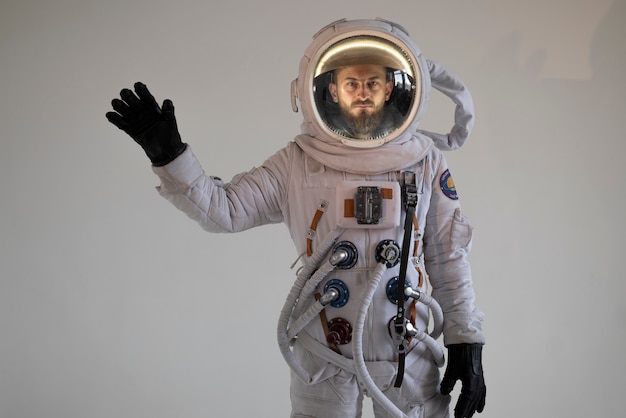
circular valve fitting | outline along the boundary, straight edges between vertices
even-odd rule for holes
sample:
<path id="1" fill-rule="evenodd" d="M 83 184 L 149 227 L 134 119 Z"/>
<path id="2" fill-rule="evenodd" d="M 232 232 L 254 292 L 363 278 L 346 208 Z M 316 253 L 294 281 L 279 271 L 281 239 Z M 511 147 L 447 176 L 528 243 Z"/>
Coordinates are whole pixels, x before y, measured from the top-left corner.
<path id="1" fill-rule="evenodd" d="M 332 289 L 338 293 L 338 296 L 333 299 L 330 303 L 331 306 L 335 308 L 340 308 L 346 305 L 349 299 L 349 291 L 347 285 L 342 281 L 338 279 L 330 279 L 325 285 L 323 291 L 325 293 Z"/>
<path id="2" fill-rule="evenodd" d="M 337 267 L 339 269 L 349 269 L 353 267 L 356 263 L 358 259 L 358 254 L 356 246 L 352 243 L 348 241 L 341 241 L 334 246 L 332 254 L 330 258 L 330 263 Z"/>
<path id="3" fill-rule="evenodd" d="M 352 327 L 350 323 L 346 320 L 338 317 L 339 318 L 334 318 L 329 321 L 328 324 L 329 331 L 327 337 L 327 341 L 329 344 L 342 345 L 347 344 L 351 342 L 352 334 Z"/>
<path id="4" fill-rule="evenodd" d="M 398 298 L 397 297 L 397 289 L 399 277 L 397 276 L 390 279 L 387 284 L 386 289 L 386 293 L 388 298 L 392 303 L 397 305 Z M 408 279 L 405 279 L 404 288 L 412 286 Z M 406 301 L 410 298 L 404 292 L 404 300 Z"/>
<path id="5" fill-rule="evenodd" d="M 376 250 L 376 261 L 380 263 L 384 262 L 388 269 L 398 264 L 400 260 L 401 252 L 400 248 L 396 241 L 392 240 L 383 240 L 377 245 Z"/>

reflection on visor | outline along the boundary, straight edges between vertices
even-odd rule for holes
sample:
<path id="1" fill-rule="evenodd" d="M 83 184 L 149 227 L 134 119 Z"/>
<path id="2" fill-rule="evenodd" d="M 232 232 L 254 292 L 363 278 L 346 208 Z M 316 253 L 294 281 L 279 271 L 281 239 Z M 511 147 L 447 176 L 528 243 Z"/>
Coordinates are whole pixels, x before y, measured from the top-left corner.
<path id="1" fill-rule="evenodd" d="M 314 77 L 318 77 L 321 73 L 347 66 L 361 64 L 367 64 L 380 65 L 402 71 L 413 77 L 414 77 L 414 69 L 410 59 L 405 52 L 398 46 L 384 39 L 371 36 L 356 36 L 340 41 L 328 48 L 320 58 L 315 70 Z"/>
<path id="2" fill-rule="evenodd" d="M 406 122 L 415 98 L 415 70 L 409 56 L 397 45 L 385 39 L 371 36 L 355 36 L 335 43 L 322 54 L 316 67 L 312 86 L 317 112 L 324 126 L 334 133 L 344 138 L 358 140 L 372 140 L 386 137 L 399 128 Z"/>

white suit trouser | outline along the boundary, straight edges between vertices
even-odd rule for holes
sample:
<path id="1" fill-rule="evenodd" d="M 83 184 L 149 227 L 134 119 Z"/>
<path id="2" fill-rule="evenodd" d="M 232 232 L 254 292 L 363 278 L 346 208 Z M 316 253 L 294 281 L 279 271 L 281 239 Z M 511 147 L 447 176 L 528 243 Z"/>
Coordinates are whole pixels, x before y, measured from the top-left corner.
<path id="1" fill-rule="evenodd" d="M 291 386 L 292 418 L 358 418 L 362 416 L 362 403 L 365 389 L 359 381 L 355 373 L 352 361 L 334 353 L 304 334 L 300 337 L 294 348 L 294 354 L 300 363 L 311 375 L 313 382 L 305 383 L 296 375 L 292 373 Z M 394 384 L 397 370 L 397 363 L 383 361 L 367 362 L 368 370 L 373 380 L 382 392 L 410 418 L 449 418 L 450 397 L 439 394 L 439 371 L 428 353 L 424 353 L 419 346 L 407 357 L 407 363 L 403 382 L 400 388 L 395 388 Z M 392 416 L 374 400 L 373 406 L 375 418 L 392 418 Z M 327 351 L 320 357 L 321 350 Z"/>

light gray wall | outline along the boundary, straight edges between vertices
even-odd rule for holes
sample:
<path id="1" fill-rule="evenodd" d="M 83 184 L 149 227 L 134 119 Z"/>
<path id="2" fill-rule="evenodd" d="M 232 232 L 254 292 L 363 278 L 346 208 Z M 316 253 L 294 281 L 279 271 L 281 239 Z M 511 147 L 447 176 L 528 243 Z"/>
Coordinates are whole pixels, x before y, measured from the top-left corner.
<path id="1" fill-rule="evenodd" d="M 283 1 L 2 0 L 0 14 L 0 418 L 261 417 L 289 416 L 288 372 L 275 343 L 276 318 L 295 275 L 288 267 L 296 257 L 285 227 L 279 224 L 231 236 L 207 234 L 155 193 L 157 182 L 141 149 L 104 119 L 111 98 L 138 79 L 147 83 L 158 97 L 175 101 L 181 133 L 193 147 L 208 172 L 227 179 L 262 162 L 299 132 L 301 116 L 290 111 L 289 88 L 304 50 L 317 29 L 338 18 L 385 17 L 406 27 L 428 58 L 444 63 L 467 81 L 476 101 L 477 126 L 465 148 L 447 155 L 465 211 L 476 227 L 472 259 L 479 305 L 486 313 L 485 371 L 489 390 L 484 417 L 620 417 L 625 382 L 625 282 L 623 278 L 625 147 L 626 2 L 606 0 L 315 1 Z M 435 96 L 423 127 L 443 130 L 452 125 L 451 105 Z"/>

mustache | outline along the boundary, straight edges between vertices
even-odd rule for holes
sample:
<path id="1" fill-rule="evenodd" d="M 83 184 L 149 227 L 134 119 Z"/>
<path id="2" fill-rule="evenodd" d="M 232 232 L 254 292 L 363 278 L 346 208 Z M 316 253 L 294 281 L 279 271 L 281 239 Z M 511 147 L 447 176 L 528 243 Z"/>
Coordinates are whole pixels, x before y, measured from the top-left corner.
<path id="1" fill-rule="evenodd" d="M 356 101 L 352 103 L 351 107 L 360 106 L 364 105 L 369 106 L 374 106 L 374 102 L 372 100 L 366 99 L 367 100 L 362 100 Z"/>

